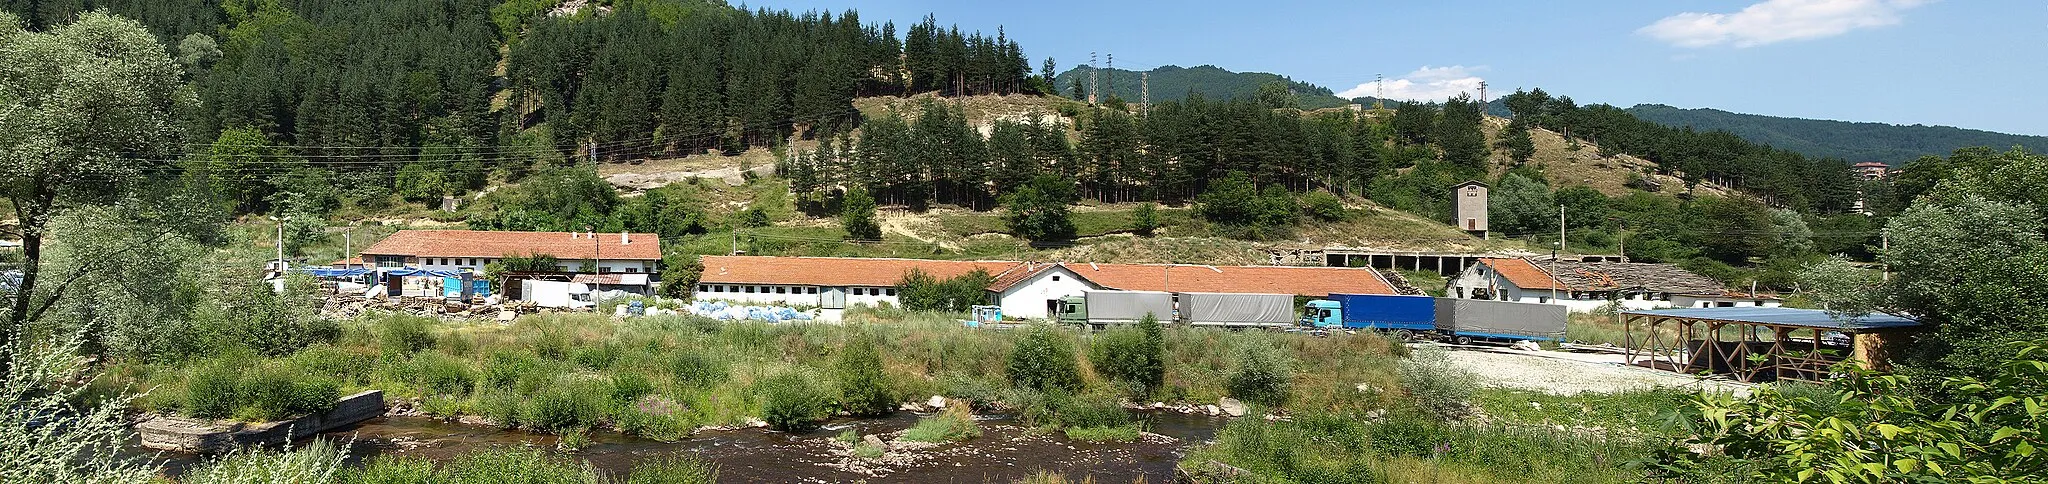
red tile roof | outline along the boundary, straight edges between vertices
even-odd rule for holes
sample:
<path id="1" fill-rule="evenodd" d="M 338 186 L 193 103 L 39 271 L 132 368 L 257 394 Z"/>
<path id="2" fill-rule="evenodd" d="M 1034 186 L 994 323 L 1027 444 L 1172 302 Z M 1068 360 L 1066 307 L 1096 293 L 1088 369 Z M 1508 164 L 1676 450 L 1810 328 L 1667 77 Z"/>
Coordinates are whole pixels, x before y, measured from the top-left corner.
<path id="1" fill-rule="evenodd" d="M 1006 290 L 1035 276 L 1046 271 L 1061 266 L 1057 263 L 1022 263 L 1014 266 L 997 275 L 988 287 L 988 290 L 1000 292 Z"/>
<path id="2" fill-rule="evenodd" d="M 936 278 L 944 279 L 966 274 L 976 269 L 983 269 L 994 276 L 1020 264 L 1016 262 L 994 261 L 959 261 L 877 258 L 782 257 L 760 256 L 703 256 L 702 261 L 704 269 L 700 282 L 707 283 L 885 287 L 896 285 L 909 270 L 918 269 Z"/>
<path id="3" fill-rule="evenodd" d="M 492 258 L 514 255 L 546 254 L 565 260 L 585 260 L 599 257 L 610 260 L 660 260 L 661 254 L 659 236 L 651 233 L 634 233 L 625 235 L 629 243 L 623 243 L 619 233 L 597 233 L 593 239 L 590 233 L 447 230 L 401 230 L 360 252 L 366 255 L 378 255 L 424 257 L 475 257 Z"/>
<path id="4" fill-rule="evenodd" d="M 1128 290 L 1234 293 L 1272 293 L 1319 297 L 1331 294 L 1395 294 L 1394 289 L 1377 271 L 1367 268 L 1264 266 L 1228 266 L 1065 263 L 1065 267 L 1085 279 L 1105 288 Z"/>
<path id="5" fill-rule="evenodd" d="M 1544 290 L 1563 289 L 1549 273 L 1535 266 L 1525 259 L 1513 258 L 1482 258 L 1478 262 L 1486 265 L 1516 286 L 1522 289 Z"/>

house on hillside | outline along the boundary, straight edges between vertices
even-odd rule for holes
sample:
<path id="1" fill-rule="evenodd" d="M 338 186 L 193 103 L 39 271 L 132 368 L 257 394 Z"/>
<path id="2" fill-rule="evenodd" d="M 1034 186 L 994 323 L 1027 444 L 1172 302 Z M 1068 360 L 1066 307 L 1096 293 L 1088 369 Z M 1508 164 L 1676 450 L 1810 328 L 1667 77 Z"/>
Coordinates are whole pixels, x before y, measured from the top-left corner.
<path id="1" fill-rule="evenodd" d="M 481 273 L 486 265 L 508 256 L 550 255 L 557 259 L 557 270 L 561 272 L 583 272 L 585 265 L 594 266 L 597 274 L 625 273 L 658 273 L 661 254 L 659 235 L 650 233 L 534 232 L 453 230 L 401 230 L 361 251 L 362 262 L 381 271 L 402 268 L 451 273 L 468 272 Z"/>
<path id="2" fill-rule="evenodd" d="M 903 259 L 738 256 L 704 256 L 697 297 L 758 304 L 813 305 L 827 309 L 841 309 L 854 305 L 899 304 L 896 285 L 913 268 L 940 279 L 952 278 L 980 269 L 994 277 L 987 289 L 988 303 L 1000 306 L 1005 317 L 1016 319 L 1045 318 L 1056 313 L 1059 299 L 1101 289 L 1174 292 L 1273 293 L 1323 297 L 1331 293 L 1394 294 L 1391 283 L 1371 268 L 1062 263 L 995 261 L 954 261 Z"/>
<path id="3" fill-rule="evenodd" d="M 1717 281 L 1670 264 L 1633 263 L 1571 260 L 1542 261 L 1514 258 L 1486 258 L 1477 262 L 1447 283 L 1446 295 L 1454 298 L 1495 300 L 1564 305 L 1572 312 L 1589 312 L 1617 301 L 1623 309 L 1648 309 L 1678 307 L 1777 307 L 1781 301 L 1770 295 L 1734 293 Z"/>
<path id="4" fill-rule="evenodd" d="M 1884 163 L 1876 162 L 1861 162 L 1852 165 L 1852 168 L 1859 178 L 1866 181 L 1885 178 L 1890 172 L 1890 166 Z"/>

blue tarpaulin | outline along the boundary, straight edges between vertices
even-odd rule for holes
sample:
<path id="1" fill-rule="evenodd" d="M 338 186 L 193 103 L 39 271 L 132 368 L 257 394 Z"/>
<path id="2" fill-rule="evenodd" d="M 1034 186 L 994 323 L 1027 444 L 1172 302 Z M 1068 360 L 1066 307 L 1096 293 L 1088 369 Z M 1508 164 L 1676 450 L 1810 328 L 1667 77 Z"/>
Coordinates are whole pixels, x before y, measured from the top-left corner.
<path id="1" fill-rule="evenodd" d="M 457 273 L 446 271 L 436 271 L 407 267 L 384 272 L 386 276 L 401 277 L 426 276 L 433 277 L 459 277 Z"/>
<path id="2" fill-rule="evenodd" d="M 302 268 L 300 270 L 313 276 L 323 278 L 331 278 L 354 277 L 363 275 L 369 272 L 367 269 L 356 268 L 346 269 L 324 268 L 314 267 L 316 268 Z"/>

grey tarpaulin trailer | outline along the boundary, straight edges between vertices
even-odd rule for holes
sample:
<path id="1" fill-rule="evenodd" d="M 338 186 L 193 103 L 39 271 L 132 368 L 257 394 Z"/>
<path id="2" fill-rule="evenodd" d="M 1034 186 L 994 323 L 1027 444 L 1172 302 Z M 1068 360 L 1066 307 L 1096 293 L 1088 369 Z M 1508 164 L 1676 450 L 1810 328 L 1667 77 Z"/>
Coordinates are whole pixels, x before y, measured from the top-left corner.
<path id="1" fill-rule="evenodd" d="M 1136 323 L 1149 315 L 1162 322 L 1174 320 L 1173 295 L 1165 292 L 1141 291 L 1087 290 L 1080 296 L 1070 296 L 1062 299 L 1058 320 L 1067 323 L 1099 326 Z"/>
<path id="2" fill-rule="evenodd" d="M 1560 305 L 1449 298 L 1436 298 L 1435 332 L 1444 337 L 1462 343 L 1478 340 L 1505 341 L 1535 340 L 1540 341 L 1561 341 L 1565 335 L 1567 307 Z"/>
<path id="3" fill-rule="evenodd" d="M 1200 326 L 1250 327 L 1286 327 L 1295 323 L 1294 296 L 1290 294 L 1195 293 L 1177 293 L 1179 300 L 1179 321 L 1184 324 Z"/>

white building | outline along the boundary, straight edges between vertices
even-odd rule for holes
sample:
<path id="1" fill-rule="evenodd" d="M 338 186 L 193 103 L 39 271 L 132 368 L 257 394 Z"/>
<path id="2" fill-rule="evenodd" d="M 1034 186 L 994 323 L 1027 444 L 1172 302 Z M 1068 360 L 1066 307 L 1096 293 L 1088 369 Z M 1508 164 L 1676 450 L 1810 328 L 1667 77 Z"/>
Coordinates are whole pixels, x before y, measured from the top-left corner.
<path id="1" fill-rule="evenodd" d="M 1488 258 L 1479 260 L 1447 283 L 1446 297 L 1564 305 L 1572 312 L 1589 312 L 1617 302 L 1621 308 L 1638 310 L 1677 307 L 1776 307 L 1781 303 L 1776 297 L 1762 294 L 1744 294 L 1730 291 L 1717 281 L 1669 264 L 1531 260 L 1515 258 Z"/>
<path id="2" fill-rule="evenodd" d="M 595 265 L 595 273 L 658 273 L 661 256 L 659 235 L 649 233 L 533 232 L 452 230 L 401 230 L 361 251 L 361 263 L 380 270 L 411 268 L 445 272 L 484 272 L 485 265 L 509 256 L 549 255 L 557 259 L 557 270 L 564 272 L 581 272 L 585 265 Z"/>
<path id="3" fill-rule="evenodd" d="M 1362 294 L 1394 294 L 1391 285 L 1375 269 L 1362 268 L 1063 263 L 1026 263 L 1006 261 L 953 261 L 909 259 L 734 256 L 705 256 L 696 294 L 699 299 L 794 306 L 813 306 L 829 310 L 859 305 L 900 304 L 896 285 L 913 269 L 941 280 L 983 270 L 993 278 L 987 288 L 987 303 L 999 305 L 1006 319 L 1030 319 L 1052 317 L 1061 298 L 1101 289 L 1178 292 L 1271 293 L 1318 297 L 1333 293 Z"/>

